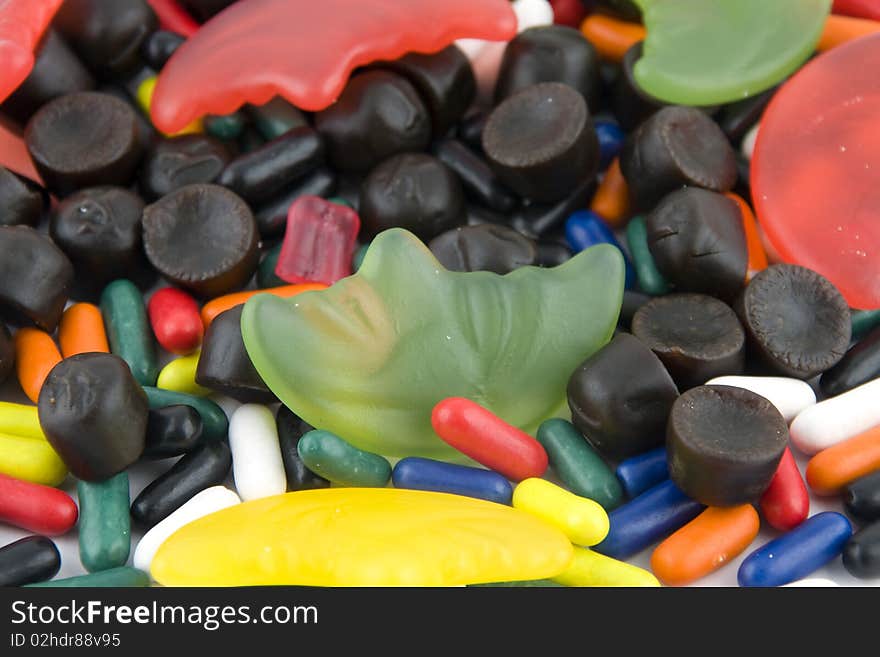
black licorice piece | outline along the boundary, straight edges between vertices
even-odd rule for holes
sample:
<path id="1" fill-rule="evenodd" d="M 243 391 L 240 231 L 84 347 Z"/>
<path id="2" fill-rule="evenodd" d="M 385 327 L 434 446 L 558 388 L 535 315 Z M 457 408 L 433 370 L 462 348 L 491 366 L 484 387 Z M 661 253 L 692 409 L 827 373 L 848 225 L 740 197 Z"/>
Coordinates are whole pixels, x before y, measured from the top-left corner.
<path id="1" fill-rule="evenodd" d="M 762 396 L 742 388 L 715 385 L 696 387 L 682 394 L 672 406 L 667 426 L 667 447 L 670 478 L 688 496 L 705 505 L 723 507 L 756 502 L 771 481 L 788 442 L 789 435 L 787 423 L 773 404 Z"/>
<path id="2" fill-rule="evenodd" d="M 388 228 L 401 227 L 410 231 L 424 241 L 430 240 L 441 233 L 465 223 L 465 209 L 463 192 L 458 179 L 447 166 L 432 156 L 419 153 L 407 153 L 393 156 L 379 164 L 364 180 L 360 190 L 359 211 L 364 235 L 372 236 Z"/>
<path id="3" fill-rule="evenodd" d="M 27 320 L 52 333 L 59 322 L 73 282 L 74 268 L 67 256 L 48 237 L 27 226 L 0 226 L 0 314 L 17 323 Z"/>
<path id="4" fill-rule="evenodd" d="M 26 225 L 36 227 L 40 220 L 43 212 L 49 205 L 48 193 L 39 184 L 0 165 L 0 226 Z"/>
<path id="5" fill-rule="evenodd" d="M 481 151 L 482 147 L 482 133 L 489 115 L 486 111 L 478 110 L 467 115 L 458 123 L 457 130 L 457 136 L 470 147 Z"/>
<path id="6" fill-rule="evenodd" d="M 103 186 L 83 189 L 60 202 L 51 215 L 49 229 L 54 242 L 68 255 L 80 276 L 87 277 L 95 284 L 102 285 L 116 278 L 132 276 L 132 272 L 142 268 L 144 263 L 141 241 L 141 220 L 144 204 L 139 196 L 122 187 Z"/>
<path id="7" fill-rule="evenodd" d="M 500 66 L 494 93 L 496 105 L 508 97 L 532 85 L 547 82 L 557 82 L 566 84 L 581 93 L 593 111 L 599 108 L 599 57 L 593 44 L 587 40 L 579 30 L 564 25 L 547 25 L 526 29 L 507 43 Z"/>
<path id="8" fill-rule="evenodd" d="M 714 118 L 731 143 L 738 144 L 745 135 L 760 119 L 762 114 L 779 87 L 777 85 L 758 94 L 723 106 Z"/>
<path id="9" fill-rule="evenodd" d="M 57 97 L 74 92 L 89 91 L 95 88 L 96 82 L 84 65 L 54 29 L 49 29 L 44 36 L 36 54 L 33 68 L 25 80 L 0 106 L 1 111 L 22 125 L 45 103 Z"/>
<path id="10" fill-rule="evenodd" d="M 174 32 L 163 30 L 156 30 L 145 39 L 141 45 L 141 54 L 146 63 L 154 70 L 160 71 L 175 52 L 186 40 L 186 38 Z"/>
<path id="11" fill-rule="evenodd" d="M 824 394 L 829 397 L 841 394 L 880 376 L 880 328 L 876 328 L 853 346 L 838 363 L 822 374 L 819 383 Z"/>
<path id="12" fill-rule="evenodd" d="M 669 106 L 660 110 L 640 125 L 638 129 L 627 138 L 620 156 L 620 166 L 628 185 L 631 204 L 634 211 L 649 211 L 667 194 L 686 185 L 722 192 L 729 191 L 737 181 L 736 157 L 728 140 L 716 123 L 703 112 L 693 107 Z"/>
<path id="13" fill-rule="evenodd" d="M 299 456 L 297 447 L 302 436 L 314 428 L 296 415 L 281 403 L 276 414 L 276 421 L 282 458 L 286 474 L 288 491 L 304 490 L 330 487 L 330 482 L 307 468 Z"/>
<path id="14" fill-rule="evenodd" d="M 862 522 L 868 522 L 880 520 L 880 470 L 862 477 L 853 482 L 845 489 L 843 497 L 845 507 L 848 514 Z"/>
<path id="15" fill-rule="evenodd" d="M 231 452 L 227 440 L 221 440 L 203 444 L 180 458 L 175 465 L 152 482 L 136 497 L 131 506 L 131 515 L 145 529 L 152 527 L 169 515 L 198 493 L 212 486 L 222 484 L 229 473 L 232 463 Z"/>
<path id="16" fill-rule="evenodd" d="M 218 296 L 245 284 L 256 268 L 259 260 L 258 233 L 256 222 L 247 204 L 234 193 L 221 186 L 208 184 L 186 185 L 145 208 L 143 216 L 143 241 L 146 255 L 155 268 L 173 283 L 206 297 Z"/>
<path id="17" fill-rule="evenodd" d="M 0 384 L 3 384 L 9 377 L 14 370 L 15 360 L 15 351 L 13 341 L 9 331 L 4 322 L 0 322 Z"/>
<path id="18" fill-rule="evenodd" d="M 265 140 L 272 140 L 291 130 L 308 125 L 308 121 L 304 113 L 281 97 L 276 96 L 268 102 L 261 106 L 247 105 L 247 114 L 252 118 L 254 125 Z"/>
<path id="19" fill-rule="evenodd" d="M 633 0 L 597 0 L 602 9 L 606 10 L 612 14 L 619 17 L 624 20 L 632 22 L 641 22 L 641 12 L 639 8 Z"/>
<path id="20" fill-rule="evenodd" d="M 599 146 L 592 120 L 583 96 L 565 84 L 551 82 L 534 85 L 507 98 L 492 111 L 482 133 L 482 145 L 488 161 L 500 180 L 520 196 L 544 203 L 550 203 L 564 199 L 583 179 L 591 179 L 598 169 Z"/>
<path id="21" fill-rule="evenodd" d="M 447 139 L 435 144 L 433 149 L 434 155 L 457 175 L 466 194 L 477 202 L 497 212 L 510 213 L 518 203 L 517 197 L 499 181 L 485 160 L 458 140 Z"/>
<path id="22" fill-rule="evenodd" d="M 315 115 L 315 127 L 325 140 L 329 160 L 338 171 L 367 171 L 392 155 L 405 152 L 422 151 L 427 147 L 431 136 L 431 119 L 428 111 L 412 84 L 402 76 L 384 70 L 370 70 L 352 77 L 337 102 Z"/>
<path id="23" fill-rule="evenodd" d="M 453 44 L 434 54 L 409 53 L 396 60 L 381 62 L 379 66 L 389 69 L 407 78 L 420 94 L 430 113 L 434 137 L 442 136 L 465 112 L 471 105 L 476 94 L 476 82 L 470 61 L 456 45 Z"/>
<path id="24" fill-rule="evenodd" d="M 522 267 L 536 264 L 537 256 L 537 246 L 534 241 L 527 238 L 511 228 L 493 224 L 484 224 L 477 226 L 459 227 L 446 232 L 431 240 L 428 246 L 440 263 L 448 270 L 464 272 L 479 271 L 489 271 L 503 275 Z"/>
<path id="25" fill-rule="evenodd" d="M 148 200 L 155 200 L 186 185 L 200 183 L 211 183 L 220 175 L 230 161 L 230 154 L 222 142 L 210 136 L 195 134 L 190 134 L 158 140 L 144 158 L 139 177 L 140 188 Z"/>
<path id="26" fill-rule="evenodd" d="M 632 319 L 632 334 L 653 350 L 661 360 L 681 391 L 700 385 L 717 376 L 742 374 L 745 362 L 745 333 L 733 309 L 721 301 L 707 295 L 697 294 L 672 294 L 652 299 L 640 307 Z"/>
<path id="27" fill-rule="evenodd" d="M 820 274 L 801 266 L 777 263 L 758 273 L 750 282 L 736 303 L 735 308 L 746 330 L 750 348 L 776 372 L 782 375 L 806 380 L 833 367 L 842 359 L 849 345 L 851 334 L 851 323 L 848 305 L 836 287 Z"/>
<path id="28" fill-rule="evenodd" d="M 510 220 L 510 225 L 517 230 L 528 236 L 542 236 L 560 225 L 575 211 L 587 206 L 595 191 L 596 185 L 593 177 L 582 179 L 566 197 L 552 204 L 529 202 L 515 211 Z"/>
<path id="29" fill-rule="evenodd" d="M 322 140 L 319 134 L 309 126 L 302 126 L 289 131 L 248 153 L 239 156 L 228 163 L 217 179 L 217 184 L 227 187 L 250 203 L 260 203 L 268 200 L 283 190 L 288 184 L 319 166 L 324 160 L 324 149 Z"/>
<path id="30" fill-rule="evenodd" d="M 60 552 L 54 542 L 45 536 L 31 535 L 0 547 L 0 587 L 22 586 L 26 584 L 45 581 L 51 579 L 60 570 L 61 562 Z"/>
<path id="31" fill-rule="evenodd" d="M 103 77 L 110 77 L 128 72 L 138 66 L 142 43 L 158 26 L 158 19 L 146 0 L 69 0 L 65 0 L 55 17 L 53 24 L 63 35 L 92 71 Z"/>
<path id="32" fill-rule="evenodd" d="M 193 450 L 199 443 L 202 435 L 203 425 L 201 416 L 196 409 L 184 404 L 180 404 L 149 410 L 145 438 L 145 445 L 140 459 L 153 460 L 179 456 Z"/>
<path id="33" fill-rule="evenodd" d="M 237 0 L 179 0 L 184 7 L 194 18 L 200 22 L 205 22 L 221 11 L 235 2 Z"/>
<path id="34" fill-rule="evenodd" d="M 64 359 L 51 370 L 40 392 L 38 406 L 40 425 L 49 442 L 74 476 L 89 481 L 103 481 L 124 470 L 138 460 L 143 451 L 149 409 L 146 394 L 132 375 L 128 365 L 118 356 L 102 353 L 83 353 Z"/>
<path id="35" fill-rule="evenodd" d="M 648 118 L 669 104 L 652 96 L 640 88 L 635 78 L 633 69 L 635 64 L 642 56 L 643 42 L 638 42 L 630 47 L 625 53 L 612 86 L 611 95 L 611 104 L 614 115 L 621 127 L 627 132 L 632 131 Z"/>
<path id="36" fill-rule="evenodd" d="M 618 327 L 622 328 L 629 332 L 634 315 L 638 310 L 653 298 L 648 295 L 630 290 L 624 290 L 621 308 L 618 320 Z"/>
<path id="37" fill-rule="evenodd" d="M 697 188 L 684 188 L 667 195 L 646 218 L 647 238 L 649 249 L 657 267 L 667 281 L 680 291 L 705 293 L 730 301 L 739 294 L 745 285 L 748 262 L 748 253 L 741 213 L 736 203 L 724 195 Z"/>
<path id="38" fill-rule="evenodd" d="M 296 199 L 304 195 L 326 197 L 332 194 L 336 188 L 337 182 L 335 174 L 329 168 L 321 167 L 313 172 L 297 180 L 287 189 L 274 198 L 256 208 L 254 212 L 259 232 L 264 239 L 283 235 L 286 228 L 289 208 Z"/>
<path id="39" fill-rule="evenodd" d="M 842 554 L 842 562 L 847 571 L 853 576 L 859 578 L 872 578 L 880 576 L 880 520 L 864 527 L 854 534 L 845 545 Z"/>
<path id="40" fill-rule="evenodd" d="M 209 326 L 204 336 L 195 377 L 195 383 L 234 398 L 243 403 L 272 403 L 278 400 L 268 388 L 256 370 L 246 351 L 241 332 L 241 320 L 244 304 L 240 304 L 218 315 Z"/>
<path id="41" fill-rule="evenodd" d="M 598 451 L 610 459 L 620 460 L 646 451 L 663 444 L 668 414 L 678 394 L 675 384 L 661 362 L 651 350 L 632 335 L 620 332 L 605 346 L 575 369 L 568 382 L 567 397 L 572 416 L 572 422 Z"/>
<path id="42" fill-rule="evenodd" d="M 135 110 L 129 105 L 111 95 L 95 92 L 78 92 L 56 98 L 42 106 L 31 118 L 25 130 L 25 140 L 30 154 L 38 171 L 49 189 L 60 196 L 65 196 L 80 188 L 101 185 L 127 185 L 131 181 L 142 154 L 142 146 Z"/>
<path id="43" fill-rule="evenodd" d="M 572 258 L 573 254 L 570 248 L 566 245 L 559 242 L 549 241 L 538 241 L 536 244 L 537 252 L 537 256 L 535 264 L 542 267 L 554 267 L 562 264 Z"/>

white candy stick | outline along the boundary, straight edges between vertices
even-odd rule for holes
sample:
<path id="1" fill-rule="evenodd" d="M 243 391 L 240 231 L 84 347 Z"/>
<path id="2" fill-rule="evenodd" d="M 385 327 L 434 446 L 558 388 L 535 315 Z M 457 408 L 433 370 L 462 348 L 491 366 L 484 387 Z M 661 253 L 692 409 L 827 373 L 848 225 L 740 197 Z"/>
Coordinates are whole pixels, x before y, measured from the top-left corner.
<path id="1" fill-rule="evenodd" d="M 793 444 L 802 452 L 808 455 L 812 455 L 866 431 L 880 424 L 880 379 L 876 379 L 837 396 L 807 408 L 799 414 L 791 424 L 790 433 Z"/>
<path id="2" fill-rule="evenodd" d="M 839 585 L 833 581 L 825 578 L 808 578 L 792 582 L 784 585 L 784 587 L 839 587 Z"/>
<path id="3" fill-rule="evenodd" d="M 776 407 L 787 422 L 791 422 L 796 416 L 806 408 L 816 403 L 816 394 L 809 384 L 801 380 L 781 377 L 739 376 L 721 376 L 708 381 L 705 385 L 723 385 L 744 388 L 764 397 Z"/>
<path id="4" fill-rule="evenodd" d="M 232 454 L 234 480 L 236 488 L 242 500 L 246 501 L 283 493 L 286 491 L 287 482 L 281 455 L 276 423 L 273 413 L 265 406 L 257 404 L 244 404 L 235 411 L 230 419 L 229 428 L 229 442 Z"/>

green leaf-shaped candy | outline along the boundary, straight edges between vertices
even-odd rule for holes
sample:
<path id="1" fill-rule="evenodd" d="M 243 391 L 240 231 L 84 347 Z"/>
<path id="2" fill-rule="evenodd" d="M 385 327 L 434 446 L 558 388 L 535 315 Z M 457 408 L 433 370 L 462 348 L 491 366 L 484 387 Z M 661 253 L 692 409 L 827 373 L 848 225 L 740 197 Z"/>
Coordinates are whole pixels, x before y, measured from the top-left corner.
<path id="1" fill-rule="evenodd" d="M 567 415 L 564 390 L 572 369 L 611 339 L 620 308 L 624 281 L 624 264 L 619 249 L 609 245 L 591 247 L 555 269 L 522 268 L 504 276 L 486 272 L 459 273 L 445 270 L 417 237 L 400 228 L 382 232 L 371 244 L 358 273 L 324 289 L 285 299 L 266 294 L 249 299 L 242 315 L 242 333 L 247 350 L 259 374 L 279 399 L 311 425 L 335 433 L 364 450 L 395 457 L 418 456 L 456 460 L 464 458 L 435 435 L 430 422 L 433 405 L 446 397 L 459 396 L 474 400 L 523 430 L 532 432 L 548 417 Z"/>
<path id="2" fill-rule="evenodd" d="M 821 34 L 832 0 L 635 0 L 642 10 L 647 32 L 642 57 L 634 67 L 635 79 L 644 91 L 668 103 L 691 105 L 711 105 L 732 102 L 758 93 L 774 85 L 796 70 L 811 54 Z"/>

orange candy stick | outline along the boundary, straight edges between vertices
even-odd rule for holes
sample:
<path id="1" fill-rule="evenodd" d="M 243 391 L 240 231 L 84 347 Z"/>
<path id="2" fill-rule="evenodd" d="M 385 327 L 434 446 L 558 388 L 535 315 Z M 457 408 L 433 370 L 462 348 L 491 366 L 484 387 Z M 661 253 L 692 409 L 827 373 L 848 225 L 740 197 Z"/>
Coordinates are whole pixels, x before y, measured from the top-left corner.
<path id="1" fill-rule="evenodd" d="M 78 303 L 71 306 L 63 313 L 59 327 L 59 340 L 62 356 L 66 358 L 80 353 L 95 352 L 110 353 L 102 315 L 99 308 L 92 304 L 86 303 Z"/>
<path id="2" fill-rule="evenodd" d="M 651 567 L 655 575 L 664 583 L 671 586 L 683 586 L 713 572 L 744 551 L 757 536 L 760 526 L 759 516 L 750 504 L 727 508 L 709 507 L 698 516 L 666 539 L 654 551 L 651 558 Z"/>
<path id="3" fill-rule="evenodd" d="M 818 495 L 833 495 L 855 480 L 876 470 L 880 470 L 880 425 L 820 452 L 809 460 L 806 470 L 806 480 L 811 489 Z"/>
<path id="4" fill-rule="evenodd" d="M 645 27 L 641 24 L 624 21 L 603 14 L 592 14 L 583 21 L 580 28 L 583 35 L 595 46 L 598 53 L 603 59 L 619 63 L 628 49 L 636 43 L 645 39 L 646 33 Z"/>
<path id="5" fill-rule="evenodd" d="M 768 267 L 768 260 L 762 244 L 761 237 L 754 214 L 748 203 L 737 194 L 731 192 L 724 195 L 737 203 L 741 212 L 747 247 L 748 261 L 746 282 L 750 281 L 757 273 Z"/>
<path id="6" fill-rule="evenodd" d="M 629 215 L 629 206 L 628 187 L 620 168 L 619 159 L 615 158 L 609 166 L 592 200 L 590 209 L 604 219 L 611 227 L 617 227 Z"/>
<path id="7" fill-rule="evenodd" d="M 880 21 L 876 21 L 832 14 L 828 16 L 820 39 L 816 47 L 818 51 L 826 51 L 860 37 L 880 32 Z"/>
<path id="8" fill-rule="evenodd" d="M 304 283 L 300 284 L 282 286 L 234 293 L 215 298 L 204 305 L 201 310 L 201 317 L 206 330 L 209 327 L 214 318 L 221 313 L 245 302 L 252 297 L 261 293 L 266 293 L 285 298 L 293 297 L 304 292 L 325 289 L 326 285 L 319 283 Z"/>
<path id="9" fill-rule="evenodd" d="M 61 355 L 51 336 L 47 333 L 41 330 L 33 328 L 21 328 L 16 333 L 14 339 L 17 375 L 21 388 L 32 402 L 37 403 L 42 386 L 49 373 L 56 364 L 62 360 Z"/>

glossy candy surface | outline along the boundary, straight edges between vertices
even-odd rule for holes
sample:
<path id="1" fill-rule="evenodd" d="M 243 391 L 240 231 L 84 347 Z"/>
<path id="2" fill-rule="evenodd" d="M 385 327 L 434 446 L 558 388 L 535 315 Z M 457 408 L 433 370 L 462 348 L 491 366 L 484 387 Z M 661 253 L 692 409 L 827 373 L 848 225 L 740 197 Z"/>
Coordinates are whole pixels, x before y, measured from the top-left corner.
<path id="1" fill-rule="evenodd" d="M 206 585 L 217 586 L 283 584 L 330 586 L 392 586 L 397 585 L 444 586 L 485 582 L 537 579 L 556 576 L 570 564 L 573 548 L 562 532 L 516 509 L 476 499 L 431 492 L 390 489 L 327 489 L 295 492 L 238 505 L 200 519 L 179 530 L 160 547 L 151 565 L 152 576 L 162 585 Z M 268 549 L 274 558 L 264 558 Z"/>
<path id="2" fill-rule="evenodd" d="M 18 381 L 22 390 L 32 402 L 37 403 L 41 389 L 52 368 L 62 360 L 61 356 L 55 343 L 49 334 L 38 329 L 25 327 L 20 329 L 16 332 L 14 340 L 15 352 L 15 364 Z"/>
<path id="3" fill-rule="evenodd" d="M 78 511 L 77 506 L 71 497 L 64 492 L 51 487 L 33 483 L 0 474 L 0 522 L 7 523 L 31 532 L 47 535 L 59 535 L 67 532 L 77 523 Z"/>
<path id="4" fill-rule="evenodd" d="M 844 499 L 846 510 L 855 518 L 864 522 L 880 519 L 880 470 L 861 478 L 849 485 L 844 492 Z"/>
<path id="5" fill-rule="evenodd" d="M 544 479 L 530 478 L 522 481 L 515 487 L 512 502 L 513 507 L 531 514 L 560 529 L 575 545 L 590 546 L 597 544 L 607 535 L 609 527 L 608 516 L 599 504 L 592 500 L 578 496 Z"/>
<path id="6" fill-rule="evenodd" d="M 597 244 L 607 243 L 618 248 L 624 256 L 626 271 L 625 285 L 627 289 L 634 287 L 636 280 L 636 273 L 629 259 L 621 247 L 609 226 L 593 211 L 581 210 L 571 215 L 566 221 L 565 226 L 566 241 L 573 252 L 576 253 Z"/>
<path id="7" fill-rule="evenodd" d="M 297 445 L 297 451 L 302 463 L 314 473 L 336 484 L 347 487 L 384 487 L 390 479 L 392 472 L 391 466 L 386 459 L 379 455 L 356 448 L 338 436 L 326 431 L 312 430 L 302 436 Z"/>
<path id="8" fill-rule="evenodd" d="M 880 425 L 865 432 L 834 445 L 812 457 L 808 463 L 806 471 L 806 478 L 811 490 L 820 495 L 833 495 L 857 479 L 880 469 Z"/>
<path id="9" fill-rule="evenodd" d="M 448 396 L 474 397 L 488 404 L 488 409 L 515 426 L 532 432 L 546 418 L 562 412 L 566 371 L 570 364 L 592 353 L 610 337 L 618 313 L 623 283 L 623 263 L 618 250 L 600 244 L 553 269 L 521 268 L 504 277 L 486 272 L 448 273 L 413 235 L 399 229 L 383 232 L 372 243 L 358 273 L 325 290 L 286 300 L 269 295 L 256 295 L 245 305 L 241 331 L 251 360 L 271 390 L 306 422 L 344 436 L 358 447 L 387 455 L 462 458 L 435 436 L 429 420 L 433 405 Z M 410 379 L 418 373 L 432 376 L 432 386 L 413 386 Z M 569 295 L 577 295 L 581 303 L 571 304 Z M 286 345 L 297 343 L 295 355 Z"/>
<path id="10" fill-rule="evenodd" d="M 800 524 L 808 517 L 810 505 L 810 498 L 804 481 L 790 448 L 786 447 L 775 474 L 760 499 L 760 509 L 764 519 L 771 526 L 780 531 L 788 531 Z"/>
<path id="11" fill-rule="evenodd" d="M 792 443 L 804 454 L 813 455 L 836 444 L 853 437 L 880 424 L 880 409 L 876 403 L 878 392 L 880 388 L 880 378 L 835 397 L 830 398 L 807 408 L 798 415 L 792 423 L 790 428 Z"/>
<path id="12" fill-rule="evenodd" d="M 510 504 L 513 490 L 506 478 L 493 471 L 416 457 L 407 457 L 397 462 L 392 471 L 392 480 L 395 488 L 441 492 L 483 499 L 501 504 Z"/>
<path id="13" fill-rule="evenodd" d="M 662 446 L 624 460 L 619 463 L 615 472 L 628 498 L 635 498 L 643 492 L 669 478 L 666 447 Z"/>
<path id="14" fill-rule="evenodd" d="M 57 573 L 61 564 L 61 556 L 56 545 L 49 538 L 34 535 L 23 538 L 0 548 L 0 586 L 19 586 L 49 579 Z"/>
<path id="15" fill-rule="evenodd" d="M 63 481 L 67 474 L 67 467 L 48 441 L 41 437 L 37 438 L 0 433 L 0 473 L 19 479 L 49 486 L 57 486 Z"/>
<path id="16" fill-rule="evenodd" d="M 233 472 L 236 490 L 243 501 L 280 494 L 286 492 L 287 486 L 274 414 L 266 407 L 258 404 L 244 404 L 234 411 L 230 419 L 229 432 L 229 444 L 232 452 Z"/>
<path id="17" fill-rule="evenodd" d="M 201 342 L 204 329 L 199 312 L 199 306 L 191 296 L 179 289 L 168 287 L 156 291 L 150 298 L 147 309 L 154 335 L 161 346 L 172 353 L 185 355 L 198 348 Z"/>
<path id="18" fill-rule="evenodd" d="M 552 579 L 557 583 L 572 587 L 659 587 L 660 583 L 654 575 L 648 571 L 627 563 L 607 556 L 587 548 L 574 547 L 574 556 L 568 568 Z"/>
<path id="19" fill-rule="evenodd" d="M 97 306 L 87 303 L 75 303 L 68 307 L 63 314 L 59 325 L 58 340 L 62 356 L 66 358 L 80 353 L 95 352 L 109 353 L 110 349 L 107 338 L 102 314 Z"/>
<path id="20" fill-rule="evenodd" d="M 304 435 L 314 428 L 303 421 L 285 406 L 281 403 L 276 413 L 276 423 L 279 439 L 279 443 L 287 481 L 287 490 L 292 491 L 328 487 L 331 483 L 326 479 L 312 472 L 303 462 L 298 453 L 298 443 Z"/>
<path id="21" fill-rule="evenodd" d="M 209 399 L 176 391 L 144 386 L 150 409 L 155 409 L 182 404 L 190 406 L 198 412 L 202 419 L 204 436 L 206 442 L 224 441 L 228 430 L 228 422 L 226 414 L 216 403 Z"/>
<path id="22" fill-rule="evenodd" d="M 149 410 L 145 439 L 145 447 L 141 459 L 159 459 L 179 456 L 192 450 L 200 442 L 202 435 L 202 422 L 201 417 L 195 409 L 183 404 Z"/>
<path id="23" fill-rule="evenodd" d="M 210 394 L 210 389 L 199 385 L 195 380 L 197 368 L 200 358 L 200 352 L 197 351 L 189 355 L 175 358 L 168 363 L 160 372 L 156 383 L 156 387 L 167 390 L 198 396 L 205 396 Z"/>

